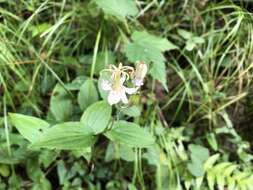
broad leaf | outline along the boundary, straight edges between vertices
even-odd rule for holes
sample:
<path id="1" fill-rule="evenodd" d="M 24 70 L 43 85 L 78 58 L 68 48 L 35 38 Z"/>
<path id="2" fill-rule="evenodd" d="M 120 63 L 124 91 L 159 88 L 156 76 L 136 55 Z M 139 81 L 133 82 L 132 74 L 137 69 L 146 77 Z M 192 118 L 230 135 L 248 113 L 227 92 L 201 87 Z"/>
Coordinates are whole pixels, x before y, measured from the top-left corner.
<path id="1" fill-rule="evenodd" d="M 146 152 L 143 154 L 143 158 L 147 159 L 148 164 L 157 166 L 158 165 L 161 163 L 161 155 L 164 156 L 162 152 L 159 150 L 159 146 L 157 144 L 156 146 L 152 146 L 148 148 Z"/>
<path id="2" fill-rule="evenodd" d="M 179 48 L 165 38 L 158 37 L 150 34 L 145 31 L 139 32 L 140 31 L 135 31 L 132 35 L 131 37 L 134 42 L 139 44 L 142 45 L 147 45 L 144 47 L 153 47 L 151 48 L 156 49 L 162 52 L 167 51 L 174 49 L 175 49 Z"/>
<path id="3" fill-rule="evenodd" d="M 148 147 L 154 144 L 154 139 L 152 135 L 148 132 L 142 128 L 138 125 L 134 123 L 123 121 L 117 121 L 119 122 L 115 122 L 113 126 L 113 129 L 107 132 L 106 135 L 106 136 L 112 140 L 126 145 L 132 147 Z"/>
<path id="4" fill-rule="evenodd" d="M 141 60 L 147 63 L 149 63 L 151 62 L 155 64 L 159 64 L 165 61 L 165 59 L 163 55 L 160 50 L 154 48 L 154 47 L 146 45 L 143 43 L 134 42 L 127 45 L 126 54 L 128 58 L 131 62 L 135 62 Z"/>
<path id="5" fill-rule="evenodd" d="M 65 86 L 68 90 L 72 91 L 76 90 L 80 90 L 81 87 L 85 81 L 87 77 L 85 76 L 79 76 L 75 78 L 71 83 L 65 84 Z"/>
<path id="6" fill-rule="evenodd" d="M 190 143 L 189 148 L 191 152 L 191 157 L 193 160 L 193 157 L 198 159 L 201 163 L 205 162 L 209 157 L 209 150 L 206 148 L 202 146 L 193 144 L 191 144 Z"/>
<path id="7" fill-rule="evenodd" d="M 191 162 L 187 164 L 187 167 L 190 172 L 193 176 L 198 177 L 203 176 L 205 172 L 203 166 L 203 165 L 200 161 L 196 160 L 195 160 L 191 161 Z"/>
<path id="8" fill-rule="evenodd" d="M 209 150 L 206 148 L 202 146 L 193 144 L 190 144 L 189 147 L 191 154 L 191 159 L 190 163 L 187 164 L 187 167 L 188 169 L 191 173 L 193 175 L 196 177 L 198 177 L 203 176 L 205 172 L 204 167 L 204 163 L 209 157 Z"/>
<path id="9" fill-rule="evenodd" d="M 112 108 L 111 107 L 106 101 L 101 101 L 93 104 L 87 108 L 81 118 L 81 122 L 85 125 L 84 126 L 88 127 L 93 130 L 94 133 L 97 134 L 103 132 L 107 126 L 111 117 Z"/>
<path id="10" fill-rule="evenodd" d="M 9 113 L 9 117 L 12 124 L 13 125 L 14 125 L 22 136 L 31 142 L 35 141 L 42 133 L 41 131 L 46 129 L 51 125 L 45 121 L 41 119 L 35 117 L 23 115 L 24 114 Z"/>
<path id="11" fill-rule="evenodd" d="M 166 74 L 166 70 L 165 63 L 163 62 L 159 63 L 161 64 L 154 65 L 153 63 L 151 70 L 150 68 L 150 73 L 153 78 L 156 79 L 161 82 L 161 83 L 166 90 L 168 90 L 167 83 L 166 85 L 167 78 L 166 80 L 167 75 Z"/>
<path id="12" fill-rule="evenodd" d="M 98 95 L 97 90 L 92 80 L 91 79 L 87 79 L 81 87 L 78 96 L 78 102 L 82 110 L 85 110 L 88 106 L 92 104 L 98 100 Z"/>
<path id="13" fill-rule="evenodd" d="M 144 31 L 140 32 L 139 31 L 135 31 L 132 35 L 131 37 L 133 41 L 127 45 L 125 52 L 126 52 L 126 55 L 131 62 L 135 62 L 141 60 L 147 63 L 152 63 L 151 71 L 150 72 L 153 77 L 162 83 L 165 88 L 167 89 L 166 80 L 166 76 L 165 59 L 163 55 L 163 51 L 168 51 L 173 49 L 177 49 L 177 46 L 176 46 L 169 41 L 167 39 L 158 37 L 150 34 Z"/>
<path id="14" fill-rule="evenodd" d="M 124 18 L 128 16 L 134 16 L 138 13 L 138 9 L 137 8 L 134 0 L 95 0 L 96 4 L 101 8 L 102 8 L 105 13 L 111 15 L 121 18 Z"/>
<path id="15" fill-rule="evenodd" d="M 131 117 L 139 117 L 141 115 L 141 111 L 139 107 L 135 105 L 133 105 L 133 106 L 125 108 L 121 108 L 123 109 L 120 111 L 124 112 L 122 113 Z"/>
<path id="16" fill-rule="evenodd" d="M 105 161 L 107 162 L 111 161 L 115 159 L 119 159 L 120 158 L 126 161 L 130 161 L 128 162 L 134 161 L 135 157 L 135 153 L 133 149 L 134 148 L 132 148 L 128 146 L 122 145 L 124 144 L 115 143 L 111 141 L 108 145 L 107 148 L 105 157 Z"/>
<path id="17" fill-rule="evenodd" d="M 92 146 L 95 140 L 95 136 L 94 138 L 93 133 L 89 128 L 84 128 L 81 122 L 66 122 L 66 123 L 58 124 L 45 131 L 37 140 L 32 143 L 31 147 L 36 148 L 41 147 L 53 149 L 74 150 L 78 149 Z"/>
<path id="18" fill-rule="evenodd" d="M 67 121 L 71 116 L 73 111 L 73 107 L 72 102 L 68 94 L 64 88 L 58 84 L 57 84 L 54 89 L 50 101 L 50 110 L 54 117 L 57 121 Z"/>

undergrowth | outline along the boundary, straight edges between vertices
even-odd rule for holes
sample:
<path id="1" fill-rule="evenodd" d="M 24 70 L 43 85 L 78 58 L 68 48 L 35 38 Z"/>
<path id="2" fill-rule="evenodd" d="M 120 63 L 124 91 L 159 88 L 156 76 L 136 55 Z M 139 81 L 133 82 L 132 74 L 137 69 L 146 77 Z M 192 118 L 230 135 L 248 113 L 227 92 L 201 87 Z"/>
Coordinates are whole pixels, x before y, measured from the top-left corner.
<path id="1" fill-rule="evenodd" d="M 252 120 L 253 106 L 252 98 L 253 38 L 253 5 L 252 1 L 164 0 L 80 0 L 66 1 L 38 0 L 17 2 L 5 0 L 0 0 L 0 185 L 0 189 L 28 189 L 39 190 L 60 189 L 69 190 L 82 189 L 101 190 L 135 189 L 149 190 L 186 189 L 253 190 Z M 142 85 L 135 94 L 128 96 L 129 100 L 126 105 L 120 104 L 109 106 L 107 97 L 101 85 L 104 70 L 122 64 L 137 71 L 139 62 L 144 63 L 148 70 Z"/>

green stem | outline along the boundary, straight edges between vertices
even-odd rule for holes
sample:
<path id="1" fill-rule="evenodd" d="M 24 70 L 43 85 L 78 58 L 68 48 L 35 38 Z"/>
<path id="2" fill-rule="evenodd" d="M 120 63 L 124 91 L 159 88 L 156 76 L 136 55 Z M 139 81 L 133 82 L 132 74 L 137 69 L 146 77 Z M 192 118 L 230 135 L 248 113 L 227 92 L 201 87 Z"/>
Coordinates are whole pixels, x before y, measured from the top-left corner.
<path id="1" fill-rule="evenodd" d="M 7 147 L 8 153 L 10 157 L 11 155 L 10 140 L 9 135 L 9 130 L 7 118 L 7 114 L 6 103 L 6 99 L 4 95 L 3 99 L 4 107 L 4 122 L 5 132 Z"/>
<path id="2" fill-rule="evenodd" d="M 138 155 L 137 148 L 135 149 L 135 153 L 134 168 L 134 174 L 132 178 L 132 184 L 135 184 L 137 176 L 138 168 Z"/>
<path id="3" fill-rule="evenodd" d="M 162 186 L 161 175 L 161 167 L 160 162 L 158 165 L 157 163 L 156 174 L 156 178 L 157 190 L 162 190 Z"/>
<path id="4" fill-rule="evenodd" d="M 139 169 L 138 173 L 139 181 L 140 181 L 141 187 L 142 190 L 146 190 L 145 185 L 144 179 L 142 171 L 142 156 L 141 149 L 138 148 L 137 150 L 138 152 L 138 171 Z"/>
<path id="5" fill-rule="evenodd" d="M 10 132 L 9 128 L 7 116 L 7 112 L 6 99 L 5 95 L 3 96 L 4 116 L 4 121 L 5 133 L 6 139 L 7 149 L 9 157 L 11 157 L 12 156 L 11 147 L 10 139 L 9 134 L 9 130 Z M 15 165 L 11 164 L 11 169 L 14 176 L 16 175 L 15 172 L 14 166 Z"/>

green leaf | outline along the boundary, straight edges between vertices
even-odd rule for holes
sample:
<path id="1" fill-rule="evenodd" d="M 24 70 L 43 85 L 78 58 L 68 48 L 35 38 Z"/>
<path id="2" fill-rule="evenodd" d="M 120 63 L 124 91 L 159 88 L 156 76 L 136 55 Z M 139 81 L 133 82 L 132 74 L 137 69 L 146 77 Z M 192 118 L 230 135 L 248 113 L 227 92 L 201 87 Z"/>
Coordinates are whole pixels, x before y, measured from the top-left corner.
<path id="1" fill-rule="evenodd" d="M 78 158 L 82 157 L 84 158 L 89 162 L 90 162 L 92 154 L 92 150 L 91 147 L 87 147 L 89 148 L 83 148 L 75 150 L 72 150 L 72 154 L 76 157 Z"/>
<path id="2" fill-rule="evenodd" d="M 194 35 L 190 32 L 182 29 L 178 29 L 177 31 L 180 36 L 187 40 L 191 39 L 193 36 Z"/>
<path id="3" fill-rule="evenodd" d="M 71 83 L 65 84 L 65 87 L 69 90 L 71 91 L 76 90 L 80 90 L 81 87 L 86 80 L 87 77 L 85 76 L 79 76 L 75 78 Z"/>
<path id="4" fill-rule="evenodd" d="M 191 39 L 187 41 L 186 44 L 186 50 L 191 51 L 193 50 L 196 45 L 192 39 Z"/>
<path id="5" fill-rule="evenodd" d="M 40 178 L 43 177 L 43 173 L 41 169 L 40 168 L 38 160 L 38 157 L 34 157 L 33 159 L 27 159 L 26 162 L 26 171 L 28 176 L 31 180 L 37 182 L 35 181 L 39 181 Z"/>
<path id="6" fill-rule="evenodd" d="M 198 36 L 192 38 L 192 40 L 197 44 L 201 44 L 205 42 L 204 38 L 200 37 L 196 37 Z"/>
<path id="7" fill-rule="evenodd" d="M 146 150 L 148 151 L 143 154 L 143 158 L 146 158 L 147 160 L 148 164 L 157 166 L 158 165 L 161 163 L 160 156 L 161 158 L 161 152 L 160 154 L 159 146 L 152 146 L 150 147 Z"/>
<path id="8" fill-rule="evenodd" d="M 44 132 L 41 137 L 34 141 L 31 147 L 35 148 L 36 147 L 41 147 L 53 149 L 73 150 L 92 146 L 95 140 L 95 136 L 94 138 L 93 133 L 89 128 L 84 128 L 82 123 L 78 122 L 67 122 L 65 123 L 57 124 Z"/>
<path id="9" fill-rule="evenodd" d="M 68 94 L 64 88 L 61 85 L 57 84 L 54 89 L 50 101 L 50 110 L 53 115 L 57 121 L 67 121 L 71 116 L 73 111 L 73 107 L 72 102 Z"/>
<path id="10" fill-rule="evenodd" d="M 148 132 L 142 128 L 138 125 L 134 123 L 123 121 L 118 121 L 114 123 L 113 128 L 113 129 L 107 132 L 106 135 L 106 136 L 112 140 L 126 145 L 132 147 L 148 147 L 154 144 L 154 139 L 152 135 Z"/>
<path id="11" fill-rule="evenodd" d="M 147 63 L 153 63 L 152 67 L 150 72 L 153 77 L 162 83 L 165 88 L 167 88 L 166 81 L 166 76 L 165 59 L 163 55 L 163 52 L 179 48 L 169 41 L 167 39 L 158 37 L 150 34 L 145 31 L 139 32 L 140 31 L 135 31 L 132 35 L 131 37 L 133 41 L 134 42 L 129 43 L 126 48 L 125 51 L 127 58 L 132 62 L 140 61 L 141 60 Z"/>
<path id="12" fill-rule="evenodd" d="M 50 166 L 50 164 L 52 164 L 57 157 L 58 155 L 57 151 L 55 151 L 46 149 L 41 151 L 40 152 L 39 159 L 39 163 L 43 165 L 44 168 L 46 168 Z"/>
<path id="13" fill-rule="evenodd" d="M 137 190 L 137 189 L 134 184 L 128 184 L 128 189 L 131 190 Z"/>
<path id="14" fill-rule="evenodd" d="M 22 136 L 31 142 L 35 141 L 42 133 L 41 130 L 43 130 L 47 129 L 50 125 L 50 124 L 43 120 L 35 117 L 23 115 L 24 114 L 9 113 L 9 116 L 11 124 L 14 125 Z"/>
<path id="15" fill-rule="evenodd" d="M 114 64 L 116 59 L 116 58 L 113 52 L 111 51 L 107 51 L 103 52 L 99 52 L 97 56 L 95 67 L 95 72 L 97 75 L 101 73 L 99 72 L 104 69 L 109 65 L 107 64 Z M 91 56 L 91 64 L 92 62 L 93 56 Z"/>
<path id="16" fill-rule="evenodd" d="M 218 150 L 218 144 L 214 133 L 210 133 L 210 131 L 206 136 L 207 140 L 209 144 L 215 152 L 216 151 Z"/>
<path id="17" fill-rule="evenodd" d="M 108 145 L 107 147 L 105 159 L 106 162 L 112 161 L 112 160 L 121 158 L 122 159 L 129 162 L 134 161 L 135 157 L 135 153 L 133 149 L 131 147 L 123 145 L 124 144 L 114 143 L 111 141 Z"/>
<path id="18" fill-rule="evenodd" d="M 187 164 L 187 168 L 193 176 L 198 177 L 203 176 L 205 171 L 204 170 L 203 165 L 200 161 L 196 160 L 194 160 Z"/>
<path id="19" fill-rule="evenodd" d="M 135 16 L 138 12 L 138 10 L 134 0 L 95 0 L 96 4 L 101 8 L 102 8 L 105 13 L 107 14 L 121 18 L 124 18 L 128 16 Z"/>
<path id="20" fill-rule="evenodd" d="M 85 125 L 84 126 L 88 127 L 93 130 L 94 133 L 97 134 L 103 132 L 107 126 L 111 117 L 112 108 L 111 107 L 106 101 L 100 101 L 93 104 L 86 109 L 81 118 L 81 122 Z"/>
<path id="21" fill-rule="evenodd" d="M 35 25 L 31 26 L 29 29 L 32 33 L 32 37 L 33 37 L 37 36 L 41 34 L 47 30 L 51 27 L 52 27 L 52 25 L 48 23 L 41 23 L 43 24 Z"/>
<path id="22" fill-rule="evenodd" d="M 98 100 L 98 95 L 97 90 L 93 82 L 93 80 L 89 79 L 87 79 L 81 87 L 78 96 L 78 102 L 82 110 L 85 110 L 88 106 L 92 104 Z"/>
<path id="23" fill-rule="evenodd" d="M 208 149 L 204 147 L 199 145 L 191 144 L 190 146 L 189 144 L 189 149 L 191 152 L 191 157 L 193 160 L 193 157 L 198 159 L 201 163 L 205 162 L 209 157 L 209 151 Z"/>
<path id="24" fill-rule="evenodd" d="M 209 157 L 209 150 L 206 148 L 202 146 L 193 144 L 190 144 L 189 147 L 189 149 L 191 153 L 191 162 L 187 164 L 187 167 L 188 169 L 191 173 L 193 175 L 196 177 L 198 177 L 203 176 L 205 172 L 204 167 L 204 163 Z"/>
<path id="25" fill-rule="evenodd" d="M 148 63 L 151 62 L 155 62 L 153 63 L 158 64 L 164 61 L 165 61 L 165 59 L 162 53 L 165 51 L 168 51 L 173 49 L 177 49 L 177 46 L 176 46 L 169 41 L 167 39 L 158 37 L 150 34 L 145 31 L 139 32 L 141 31 L 135 31 L 132 35 L 131 37 L 133 41 L 134 42 L 129 43 L 127 46 L 125 51 L 128 58 L 131 62 L 135 62 L 140 60 L 144 61 Z"/>
<path id="26" fill-rule="evenodd" d="M 215 154 L 213 155 L 207 159 L 205 163 L 204 164 L 204 168 L 206 171 L 212 168 L 215 162 L 219 159 L 220 155 L 221 154 Z"/>
<path id="27" fill-rule="evenodd" d="M 10 172 L 10 170 L 8 165 L 0 164 L 0 176 L 6 177 L 9 176 Z"/>
<path id="28" fill-rule="evenodd" d="M 150 34 L 145 31 L 135 31 L 132 35 L 131 37 L 134 42 L 139 44 L 142 45 L 149 46 L 162 52 L 167 51 L 174 49 L 175 49 L 179 48 L 165 38 L 158 37 Z"/>
<path id="29" fill-rule="evenodd" d="M 135 41 L 133 42 L 128 44 L 125 51 L 127 58 L 132 62 L 136 62 L 140 60 L 144 61 L 144 62 L 148 63 L 152 62 L 156 64 L 159 64 L 165 61 L 165 59 L 161 51 L 151 46 L 145 44 L 145 41 L 144 43 L 140 42 L 135 42 Z"/>
<path id="30" fill-rule="evenodd" d="M 125 108 L 121 108 L 123 109 L 120 111 L 124 112 L 122 113 L 131 117 L 139 117 L 141 115 L 141 111 L 139 107 L 135 105 L 133 105 L 133 106 Z"/>
<path id="31" fill-rule="evenodd" d="M 61 160 L 57 162 L 57 172 L 60 186 L 61 185 L 63 185 L 65 180 L 66 180 L 68 170 L 66 168 L 63 160 Z"/>
<path id="32" fill-rule="evenodd" d="M 166 63 L 162 62 L 158 65 L 154 65 L 153 63 L 151 70 L 150 71 L 151 76 L 155 79 L 156 79 L 161 82 L 161 83 L 166 90 L 168 91 L 167 82 L 166 84 L 167 78 L 166 80 L 167 75 L 166 74 L 166 69 L 165 64 Z"/>

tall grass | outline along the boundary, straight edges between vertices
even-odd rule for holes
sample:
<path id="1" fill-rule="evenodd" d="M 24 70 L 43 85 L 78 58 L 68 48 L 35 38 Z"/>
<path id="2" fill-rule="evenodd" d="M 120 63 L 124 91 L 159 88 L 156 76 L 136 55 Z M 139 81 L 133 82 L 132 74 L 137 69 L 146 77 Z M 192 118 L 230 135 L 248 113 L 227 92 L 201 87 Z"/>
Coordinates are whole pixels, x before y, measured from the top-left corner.
<path id="1" fill-rule="evenodd" d="M 108 17 L 98 8 L 94 2 L 77 0 L 69 1 L 37 1 L 21 1 L 16 4 L 10 1 L 3 1 L 0 5 L 0 81 L 1 107 L 0 112 L 4 117 L 5 135 L 0 141 L 4 147 L 8 147 L 9 157 L 14 150 L 12 140 L 16 138 L 16 131 L 8 125 L 7 112 L 20 112 L 45 118 L 51 118 L 48 114 L 51 94 L 55 85 L 59 83 L 73 98 L 76 92 L 71 89 L 71 82 L 78 77 L 89 77 L 94 80 L 98 80 L 97 62 L 102 62 L 106 65 L 112 62 L 124 61 L 129 64 L 122 50 L 125 43 L 131 41 L 130 36 L 134 30 L 145 30 L 168 39 L 180 48 L 166 53 L 166 63 L 169 92 L 165 91 L 159 83 L 149 78 L 145 87 L 142 99 L 144 109 L 140 121 L 151 128 L 153 134 L 157 136 L 158 141 L 157 145 L 147 150 L 135 149 L 133 163 L 126 163 L 116 159 L 107 165 L 102 163 L 106 153 L 106 148 L 103 141 L 95 151 L 93 160 L 87 164 L 77 156 L 59 154 L 58 158 L 52 156 L 53 160 L 51 164 L 42 169 L 43 174 L 49 178 L 52 183 L 56 177 L 51 177 L 58 172 L 60 179 L 60 170 L 68 170 L 60 167 L 58 159 L 69 165 L 75 163 L 79 169 L 76 175 L 82 176 L 79 189 L 85 184 L 90 189 L 104 189 L 96 182 L 100 180 L 115 189 L 126 188 L 123 184 L 131 183 L 136 185 L 137 189 L 209 189 L 207 176 L 202 177 L 193 177 L 185 170 L 190 159 L 188 144 L 200 144 L 209 147 L 211 153 L 221 153 L 219 163 L 236 161 L 239 166 L 238 172 L 253 171 L 249 160 L 240 155 L 252 154 L 250 147 L 240 136 L 248 138 L 249 129 L 242 124 L 252 116 L 252 84 L 253 19 L 251 11 L 253 4 L 249 1 L 225 1 L 221 2 L 198 0 L 193 1 L 159 0 L 135 1 L 139 9 L 139 13 L 134 17 L 122 22 L 113 17 Z M 183 30 L 194 37 L 198 37 L 205 42 L 195 43 L 191 50 L 187 49 L 187 40 L 181 35 L 179 30 Z M 27 180 L 18 169 L 12 166 L 13 171 Z M 29 188 L 31 184 L 23 182 L 23 188 Z M 82 170 L 91 170 L 83 175 Z M 65 184 L 66 189 L 71 187 Z M 110 177 L 106 176 L 106 171 Z"/>

